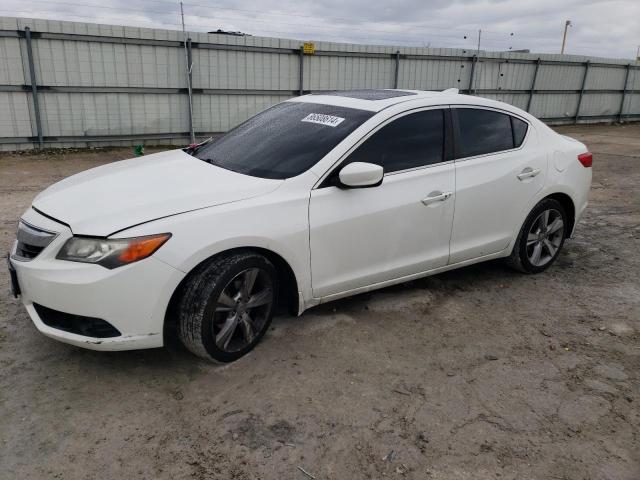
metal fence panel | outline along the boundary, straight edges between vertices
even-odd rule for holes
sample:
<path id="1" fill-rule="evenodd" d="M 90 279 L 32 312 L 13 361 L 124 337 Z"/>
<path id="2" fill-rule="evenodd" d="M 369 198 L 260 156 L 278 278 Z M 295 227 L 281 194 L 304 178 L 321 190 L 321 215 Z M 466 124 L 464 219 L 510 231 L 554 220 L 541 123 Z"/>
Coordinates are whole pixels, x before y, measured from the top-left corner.
<path id="1" fill-rule="evenodd" d="M 159 94 L 83 93 L 79 94 L 67 93 L 48 93 L 43 95 L 41 104 L 43 123 L 46 135 L 55 137 L 66 136 L 134 135 L 145 134 L 180 132 L 188 132 L 187 107 L 187 99 L 185 95 L 175 94 Z"/>
<path id="2" fill-rule="evenodd" d="M 529 63 L 512 63 L 506 62 L 500 64 L 497 81 L 497 88 L 501 89 L 510 90 L 526 89 L 530 87 L 535 70 L 535 64 Z"/>
<path id="3" fill-rule="evenodd" d="M 531 107 L 530 113 L 539 118 L 565 118 L 569 120 L 576 115 L 579 96 L 578 94 L 549 94 L 539 93 L 534 96 Z"/>
<path id="4" fill-rule="evenodd" d="M 298 88 L 298 60 L 296 56 L 271 53 L 229 51 L 206 49 L 195 49 L 194 53 L 193 66 L 193 76 L 194 88 L 221 89 L 290 90 Z M 181 83 L 184 84 L 184 58 L 180 64 Z"/>
<path id="5" fill-rule="evenodd" d="M 430 60 L 409 59 L 400 61 L 398 88 L 404 88 L 422 90 L 440 90 L 448 88 L 457 88 L 464 89 L 468 88 L 471 62 L 464 60 L 459 61 L 453 60 Z"/>
<path id="6" fill-rule="evenodd" d="M 305 63 L 304 67 L 305 77 L 304 90 L 331 90 L 361 88 L 390 88 L 393 83 L 394 63 L 391 59 L 331 56 L 308 56 L 304 58 Z"/>
<path id="7" fill-rule="evenodd" d="M 176 48 L 153 46 L 100 43 L 39 39 L 35 51 L 35 64 L 38 81 L 44 85 L 61 86 L 109 86 L 165 88 L 170 87 L 179 88 L 184 86 L 184 52 Z"/>
<path id="8" fill-rule="evenodd" d="M 24 73 L 20 46 L 18 38 L 0 38 L 0 84 L 9 85 L 21 85 L 26 83 Z"/>
<path id="9" fill-rule="evenodd" d="M 223 132 L 232 128 L 248 118 L 276 103 L 287 99 L 288 97 L 268 95 L 199 95 L 194 98 L 194 110 L 198 113 L 194 119 L 194 129 L 201 134 Z"/>
<path id="10" fill-rule="evenodd" d="M 484 97 L 500 101 L 517 107 L 525 110 L 527 105 L 529 94 L 525 93 L 489 93 L 482 95 Z"/>
<path id="11" fill-rule="evenodd" d="M 536 88 L 542 90 L 576 90 L 580 89 L 584 73 L 585 67 L 581 65 L 562 65 L 542 64 L 539 71 Z"/>
<path id="12" fill-rule="evenodd" d="M 586 89 L 623 89 L 626 72 L 626 69 L 622 68 L 610 68 L 597 66 L 593 66 L 589 68 L 589 73 L 585 87 Z"/>
<path id="13" fill-rule="evenodd" d="M 0 112 L 3 112 L 0 116 L 0 138 L 5 137 L 31 137 L 31 123 L 29 113 L 29 97 L 26 93 L 16 92 L 0 92 Z"/>
<path id="14" fill-rule="evenodd" d="M 632 96 L 628 95 L 625 100 L 624 113 L 627 114 L 636 112 L 640 112 L 640 95 L 637 94 Z"/>
<path id="15" fill-rule="evenodd" d="M 585 94 L 581 105 L 580 116 L 614 115 L 618 114 L 620 106 L 620 95 L 616 93 L 592 93 L 588 94 Z"/>

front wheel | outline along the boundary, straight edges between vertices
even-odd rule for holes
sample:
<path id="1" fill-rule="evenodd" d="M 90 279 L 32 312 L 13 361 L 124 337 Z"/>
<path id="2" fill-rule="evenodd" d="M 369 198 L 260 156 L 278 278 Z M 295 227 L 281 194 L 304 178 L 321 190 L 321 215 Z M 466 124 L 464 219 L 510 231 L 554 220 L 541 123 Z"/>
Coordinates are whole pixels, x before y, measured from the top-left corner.
<path id="1" fill-rule="evenodd" d="M 506 261 L 510 266 L 526 273 L 538 273 L 547 269 L 556 259 L 562 248 L 569 228 L 566 213 L 561 203 L 554 199 L 544 199 L 534 207 L 523 224 L 511 254 Z"/>
<path id="2" fill-rule="evenodd" d="M 185 285 L 178 305 L 179 335 L 182 342 L 190 351 L 202 357 L 224 363 L 234 361 L 249 352 L 260 340 L 270 325 L 274 312 L 278 288 L 276 269 L 267 258 L 252 252 L 239 252 L 220 256 L 199 267 L 191 274 Z"/>

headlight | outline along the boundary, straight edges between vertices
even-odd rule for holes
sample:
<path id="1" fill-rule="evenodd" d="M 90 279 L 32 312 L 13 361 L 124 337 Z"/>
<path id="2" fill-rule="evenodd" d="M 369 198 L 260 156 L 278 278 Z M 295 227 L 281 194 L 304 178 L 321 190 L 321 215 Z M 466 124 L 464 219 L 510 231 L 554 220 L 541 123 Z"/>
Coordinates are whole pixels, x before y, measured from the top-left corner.
<path id="1" fill-rule="evenodd" d="M 58 259 L 86 263 L 98 264 L 107 268 L 111 269 L 147 258 L 157 250 L 171 237 L 170 233 L 123 239 L 110 239 L 83 237 L 71 237 L 61 248 L 56 257 Z"/>

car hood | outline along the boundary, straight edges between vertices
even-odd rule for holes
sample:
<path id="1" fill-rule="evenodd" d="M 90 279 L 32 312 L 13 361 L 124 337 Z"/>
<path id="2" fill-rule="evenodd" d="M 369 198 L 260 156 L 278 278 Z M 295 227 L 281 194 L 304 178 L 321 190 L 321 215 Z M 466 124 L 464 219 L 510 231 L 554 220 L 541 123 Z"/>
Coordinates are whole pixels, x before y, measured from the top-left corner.
<path id="1" fill-rule="evenodd" d="M 258 178 L 237 173 L 214 166 L 187 154 L 181 150 L 174 150 L 117 162 L 88 170 L 65 179 L 44 190 L 33 202 L 33 207 L 42 213 L 69 225 L 75 234 L 83 235 L 106 236 L 128 227 L 171 215 L 245 199 L 268 193 L 276 189 L 283 181 Z"/>

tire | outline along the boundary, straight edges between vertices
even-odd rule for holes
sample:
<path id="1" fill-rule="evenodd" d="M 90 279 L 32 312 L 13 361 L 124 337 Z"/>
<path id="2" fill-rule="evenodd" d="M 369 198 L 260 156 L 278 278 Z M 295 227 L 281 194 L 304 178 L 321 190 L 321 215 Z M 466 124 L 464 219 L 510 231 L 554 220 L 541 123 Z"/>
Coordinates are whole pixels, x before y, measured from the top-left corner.
<path id="1" fill-rule="evenodd" d="M 561 203 L 554 199 L 548 198 L 538 203 L 528 215 L 519 233 L 511 254 L 506 260 L 508 265 L 515 269 L 525 273 L 533 274 L 542 272 L 552 265 L 560 253 L 569 230 L 568 218 L 565 210 Z M 546 221 L 544 215 L 546 211 L 548 216 Z M 536 256 L 539 248 L 540 255 Z M 542 223 L 546 222 L 546 228 Z M 561 221 L 561 226 L 557 221 Z"/>
<path id="2" fill-rule="evenodd" d="M 261 255 L 250 251 L 241 251 L 218 256 L 196 268 L 190 275 L 184 285 L 177 305 L 178 327 L 179 338 L 188 350 L 201 357 L 223 363 L 233 362 L 252 350 L 265 334 L 273 318 L 278 291 L 277 271 L 270 261 Z"/>

